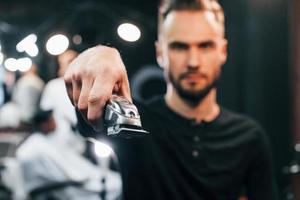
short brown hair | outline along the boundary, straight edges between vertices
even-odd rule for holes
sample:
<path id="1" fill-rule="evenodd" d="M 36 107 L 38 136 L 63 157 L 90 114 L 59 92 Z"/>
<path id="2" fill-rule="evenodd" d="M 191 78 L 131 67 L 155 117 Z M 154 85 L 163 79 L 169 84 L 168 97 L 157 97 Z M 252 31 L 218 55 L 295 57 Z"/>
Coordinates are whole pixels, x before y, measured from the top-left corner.
<path id="1" fill-rule="evenodd" d="M 222 8 L 218 1 L 219 0 L 161 0 L 158 13 L 159 26 L 159 28 L 167 16 L 171 11 L 181 11 L 185 10 L 192 11 L 211 11 L 214 15 L 216 19 L 216 21 L 223 25 L 224 25 L 224 13 Z"/>

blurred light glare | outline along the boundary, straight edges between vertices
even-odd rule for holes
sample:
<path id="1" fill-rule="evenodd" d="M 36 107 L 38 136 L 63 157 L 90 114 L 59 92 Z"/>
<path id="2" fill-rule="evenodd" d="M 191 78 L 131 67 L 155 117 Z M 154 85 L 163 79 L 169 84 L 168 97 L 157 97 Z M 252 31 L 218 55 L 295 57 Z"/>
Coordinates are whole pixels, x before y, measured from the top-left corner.
<path id="1" fill-rule="evenodd" d="M 28 71 L 31 68 L 32 64 L 32 60 L 30 58 L 26 57 L 17 59 L 13 58 L 9 58 L 4 61 L 4 65 L 7 70 L 14 72 L 18 70 L 22 72 Z"/>
<path id="2" fill-rule="evenodd" d="M 295 145 L 295 151 L 300 152 L 300 144 L 299 143 Z"/>
<path id="3" fill-rule="evenodd" d="M 32 57 L 36 57 L 38 55 L 39 51 L 39 50 L 36 44 L 31 44 L 33 45 L 28 46 L 25 51 L 28 55 Z"/>
<path id="4" fill-rule="evenodd" d="M 46 44 L 46 48 L 48 52 L 52 55 L 58 55 L 66 51 L 69 46 L 69 40 L 66 36 L 61 34 L 56 34 L 58 35 L 55 35 L 50 38 L 49 39 Z"/>
<path id="5" fill-rule="evenodd" d="M 17 60 L 14 58 L 9 58 L 4 61 L 4 65 L 6 69 L 13 72 L 18 70 L 17 64 Z"/>
<path id="6" fill-rule="evenodd" d="M 16 48 L 18 52 L 23 52 L 25 51 L 29 56 L 34 57 L 38 55 L 39 51 L 37 45 L 36 46 L 37 36 L 34 34 L 30 34 L 22 40 L 17 44 Z"/>
<path id="7" fill-rule="evenodd" d="M 24 72 L 28 71 L 31 67 L 32 65 L 32 60 L 30 58 L 26 57 L 22 58 L 19 58 L 17 61 L 17 66 L 19 71 Z"/>
<path id="8" fill-rule="evenodd" d="M 111 147 L 108 145 L 104 143 L 99 141 L 95 141 L 94 143 L 95 151 L 96 155 L 102 158 L 106 158 L 110 156 L 113 151 Z"/>
<path id="9" fill-rule="evenodd" d="M 27 48 L 27 47 L 32 45 L 33 43 L 34 45 L 37 40 L 37 36 L 35 34 L 31 34 L 29 35 L 22 40 L 17 44 L 16 48 L 18 52 L 24 52 Z"/>
<path id="10" fill-rule="evenodd" d="M 300 166 L 296 164 L 294 166 L 293 164 L 290 168 L 290 172 L 293 174 L 297 174 L 300 170 Z"/>
<path id="11" fill-rule="evenodd" d="M 74 35 L 72 39 L 73 43 L 77 45 L 81 44 L 82 42 L 82 37 L 81 36 L 77 34 L 78 35 Z"/>
<path id="12" fill-rule="evenodd" d="M 4 56 L 2 52 L 0 52 L 0 65 L 2 65 L 3 64 Z"/>
<path id="13" fill-rule="evenodd" d="M 117 30 L 119 36 L 124 40 L 129 42 L 133 42 L 137 41 L 140 37 L 141 36 L 141 32 L 139 28 L 135 25 L 130 23 L 124 23 L 120 25 Z"/>

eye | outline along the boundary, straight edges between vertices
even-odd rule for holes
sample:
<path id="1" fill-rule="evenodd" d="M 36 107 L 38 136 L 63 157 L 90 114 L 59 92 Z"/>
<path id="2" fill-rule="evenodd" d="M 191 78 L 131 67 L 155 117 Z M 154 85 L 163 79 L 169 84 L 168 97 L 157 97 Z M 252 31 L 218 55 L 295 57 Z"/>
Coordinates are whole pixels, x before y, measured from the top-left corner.
<path id="1" fill-rule="evenodd" d="M 211 41 L 206 41 L 208 42 L 203 42 L 198 45 L 199 48 L 203 49 L 207 49 L 215 47 L 215 43 Z"/>
<path id="2" fill-rule="evenodd" d="M 169 44 L 169 48 L 175 50 L 187 50 L 189 47 L 187 44 L 179 42 L 173 42 Z"/>

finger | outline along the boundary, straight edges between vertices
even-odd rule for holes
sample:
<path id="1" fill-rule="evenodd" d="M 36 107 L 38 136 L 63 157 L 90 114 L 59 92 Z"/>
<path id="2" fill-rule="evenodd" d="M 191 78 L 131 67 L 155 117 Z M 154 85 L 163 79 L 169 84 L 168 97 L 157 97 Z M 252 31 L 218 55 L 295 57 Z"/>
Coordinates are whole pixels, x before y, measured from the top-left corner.
<path id="1" fill-rule="evenodd" d="M 81 89 L 81 85 L 80 81 L 74 80 L 72 81 L 73 93 L 73 102 L 75 107 L 78 107 L 78 102 L 80 94 Z"/>
<path id="2" fill-rule="evenodd" d="M 109 77 L 107 78 L 103 77 L 99 77 L 95 79 L 88 98 L 88 108 L 87 117 L 90 123 L 95 127 L 100 126 L 98 127 L 102 127 L 103 122 L 102 118 L 106 103 L 111 96 L 112 94 L 114 84 L 109 81 Z"/>
<path id="3" fill-rule="evenodd" d="M 78 74 L 74 73 L 73 76 L 72 81 L 73 101 L 75 107 L 78 107 L 78 103 L 81 91 L 81 76 Z"/>
<path id="4" fill-rule="evenodd" d="M 64 79 L 67 93 L 70 100 L 73 105 L 74 105 L 73 100 L 73 93 L 72 80 L 71 76 L 70 76 L 67 74 L 65 74 Z"/>
<path id="5" fill-rule="evenodd" d="M 116 83 L 113 88 L 113 93 L 118 95 L 121 96 L 125 97 L 127 100 L 132 101 L 131 95 L 130 91 L 129 82 L 127 78 L 127 76 L 125 73 L 125 77 L 119 79 L 122 79 Z"/>
<path id="6" fill-rule="evenodd" d="M 118 90 L 117 94 L 118 94 L 125 97 L 128 100 L 132 102 L 132 100 L 130 90 L 129 83 L 127 78 L 124 78 L 121 84 L 118 85 Z"/>
<path id="7" fill-rule="evenodd" d="M 78 102 L 77 106 L 78 108 L 85 118 L 87 118 L 88 103 L 89 97 L 93 82 L 93 79 L 90 77 L 85 77 L 87 78 L 83 78 L 81 87 L 81 91 Z"/>

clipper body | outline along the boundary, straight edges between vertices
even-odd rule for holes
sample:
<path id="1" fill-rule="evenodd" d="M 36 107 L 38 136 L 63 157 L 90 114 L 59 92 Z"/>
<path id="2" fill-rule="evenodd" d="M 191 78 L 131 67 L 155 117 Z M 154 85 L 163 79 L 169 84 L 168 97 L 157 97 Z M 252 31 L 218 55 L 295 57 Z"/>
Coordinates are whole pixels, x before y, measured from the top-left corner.
<path id="1" fill-rule="evenodd" d="M 113 136 L 118 136 L 128 138 L 137 137 L 141 137 L 148 133 L 147 131 L 143 130 L 140 118 L 140 116 L 137 109 L 135 105 L 128 101 L 126 98 L 115 95 L 113 95 L 106 105 L 104 120 L 104 122 L 107 127 L 107 134 Z"/>

